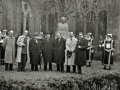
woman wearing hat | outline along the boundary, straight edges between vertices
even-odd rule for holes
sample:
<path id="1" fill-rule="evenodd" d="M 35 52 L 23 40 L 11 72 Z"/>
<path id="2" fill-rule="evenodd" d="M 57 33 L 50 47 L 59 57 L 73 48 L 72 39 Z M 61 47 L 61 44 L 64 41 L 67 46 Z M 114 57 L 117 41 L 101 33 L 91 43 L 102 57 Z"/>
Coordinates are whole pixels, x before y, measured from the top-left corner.
<path id="1" fill-rule="evenodd" d="M 42 49 L 42 42 L 39 40 L 38 39 L 39 33 L 35 32 L 33 35 L 33 37 L 30 41 L 29 45 L 30 57 L 31 71 L 35 71 L 33 70 L 38 71 L 38 65 L 39 65 L 41 60 L 40 56 Z"/>

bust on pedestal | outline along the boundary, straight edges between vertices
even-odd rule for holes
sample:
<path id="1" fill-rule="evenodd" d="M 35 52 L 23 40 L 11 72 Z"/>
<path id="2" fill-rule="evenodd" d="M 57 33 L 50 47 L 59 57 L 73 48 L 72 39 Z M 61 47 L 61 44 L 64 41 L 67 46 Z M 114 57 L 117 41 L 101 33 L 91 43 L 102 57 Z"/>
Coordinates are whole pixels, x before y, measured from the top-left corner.
<path id="1" fill-rule="evenodd" d="M 70 32 L 68 30 L 68 24 L 66 23 L 66 19 L 67 18 L 63 17 L 62 16 L 61 21 L 62 22 L 58 23 L 57 31 L 56 34 L 57 32 L 61 33 L 62 37 L 65 39 L 69 38 Z M 55 37 L 56 39 L 56 35 L 55 33 Z"/>

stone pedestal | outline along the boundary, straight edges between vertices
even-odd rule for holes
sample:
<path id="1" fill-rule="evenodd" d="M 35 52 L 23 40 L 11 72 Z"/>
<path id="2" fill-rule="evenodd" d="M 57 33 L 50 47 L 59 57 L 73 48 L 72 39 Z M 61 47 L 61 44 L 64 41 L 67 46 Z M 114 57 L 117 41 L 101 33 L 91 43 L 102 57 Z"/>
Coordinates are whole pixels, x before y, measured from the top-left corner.
<path id="1" fill-rule="evenodd" d="M 65 39 L 68 39 L 70 35 L 70 32 L 64 31 L 56 31 L 55 34 L 55 40 L 57 37 L 57 32 L 60 32 L 62 37 Z"/>

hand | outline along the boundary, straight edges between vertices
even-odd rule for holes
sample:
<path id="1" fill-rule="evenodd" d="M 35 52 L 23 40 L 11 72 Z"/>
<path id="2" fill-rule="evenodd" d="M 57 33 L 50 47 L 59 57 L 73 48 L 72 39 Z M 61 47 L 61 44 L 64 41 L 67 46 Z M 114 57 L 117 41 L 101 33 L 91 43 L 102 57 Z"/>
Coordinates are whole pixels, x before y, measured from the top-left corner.
<path id="1" fill-rule="evenodd" d="M 22 44 L 22 46 L 27 46 L 24 44 Z"/>
<path id="2" fill-rule="evenodd" d="M 78 48 L 81 48 L 81 46 L 78 46 Z"/>

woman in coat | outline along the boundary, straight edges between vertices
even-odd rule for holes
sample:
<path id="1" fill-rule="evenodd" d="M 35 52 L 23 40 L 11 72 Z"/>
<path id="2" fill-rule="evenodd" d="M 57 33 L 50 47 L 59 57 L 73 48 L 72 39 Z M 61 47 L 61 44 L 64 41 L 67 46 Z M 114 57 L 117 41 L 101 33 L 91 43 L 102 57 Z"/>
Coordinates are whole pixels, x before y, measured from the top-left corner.
<path id="1" fill-rule="evenodd" d="M 75 64 L 76 64 L 78 69 L 78 73 L 81 74 L 81 66 L 87 65 L 86 64 L 86 50 L 88 46 L 88 44 L 87 40 L 83 38 L 83 35 L 80 31 L 79 36 L 76 47 L 76 55 Z"/>
<path id="2" fill-rule="evenodd" d="M 31 39 L 29 45 L 30 57 L 31 71 L 35 71 L 33 70 L 38 71 L 38 65 L 40 64 L 41 58 L 40 57 L 42 49 L 42 42 L 39 40 L 38 39 L 39 33 L 35 32 L 34 36 L 33 34 L 34 38 Z"/>

